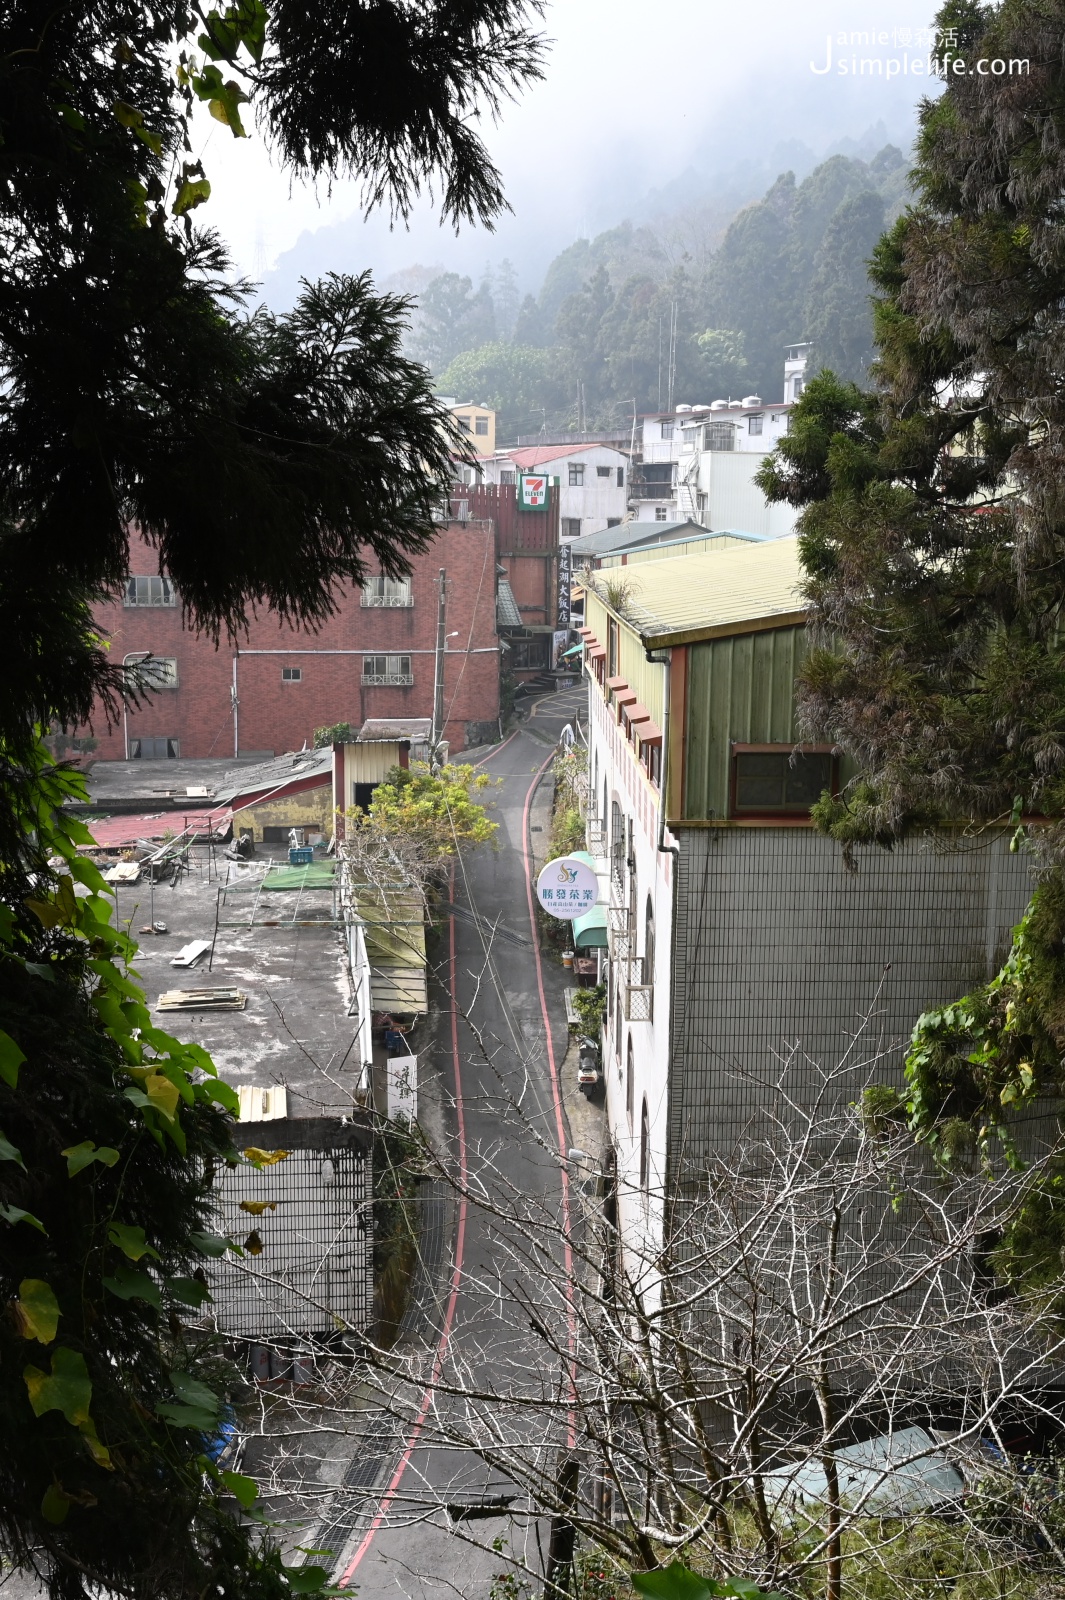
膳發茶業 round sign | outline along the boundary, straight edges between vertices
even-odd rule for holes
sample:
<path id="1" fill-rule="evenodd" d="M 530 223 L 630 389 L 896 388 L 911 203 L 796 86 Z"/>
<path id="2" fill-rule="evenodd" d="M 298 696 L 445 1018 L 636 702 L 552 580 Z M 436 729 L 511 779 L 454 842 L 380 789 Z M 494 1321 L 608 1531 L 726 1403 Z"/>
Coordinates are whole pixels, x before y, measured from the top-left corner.
<path id="1" fill-rule="evenodd" d="M 571 920 L 590 910 L 598 901 L 598 882 L 595 872 L 587 863 L 568 857 L 563 857 L 548 862 L 538 875 L 536 891 L 538 902 L 544 911 L 559 919 Z"/>

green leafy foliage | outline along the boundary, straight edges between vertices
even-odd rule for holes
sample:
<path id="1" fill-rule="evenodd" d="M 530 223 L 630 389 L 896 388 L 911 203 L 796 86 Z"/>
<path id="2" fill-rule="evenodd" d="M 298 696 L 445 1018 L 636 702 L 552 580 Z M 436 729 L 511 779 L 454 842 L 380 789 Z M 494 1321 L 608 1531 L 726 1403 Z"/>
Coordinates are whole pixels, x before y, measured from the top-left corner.
<path id="1" fill-rule="evenodd" d="M 134 970 L 135 945 L 111 920 L 113 900 L 97 869 L 78 851 L 92 836 L 62 805 L 84 792 L 80 774 L 53 766 L 40 745 L 29 768 L 6 765 L 23 808 L 21 840 L 0 859 L 0 1012 L 14 1069 L 0 1083 L 5 1160 L 0 1161 L 0 1292 L 11 1311 L 0 1323 L 0 1412 L 7 1421 L 0 1470 L 0 1546 L 16 1564 L 33 1547 L 56 1594 L 78 1595 L 85 1569 L 102 1575 L 110 1588 L 147 1582 L 160 1593 L 188 1600 L 210 1580 L 234 1595 L 247 1584 L 275 1600 L 293 1591 L 276 1548 L 254 1543 L 231 1514 L 233 1487 L 204 1473 L 202 1432 L 215 1426 L 224 1401 L 215 1383 L 212 1340 L 189 1330 L 175 1310 L 207 1299 L 203 1249 L 214 1244 L 210 1172 L 220 1161 L 235 1160 L 227 1114 L 237 1102 L 204 1051 L 155 1028 Z"/>
<path id="2" fill-rule="evenodd" d="M 342 743 L 353 742 L 357 735 L 357 731 L 350 722 L 340 722 L 335 724 L 321 727 L 314 730 L 313 741 L 313 748 L 318 749 L 327 748 L 336 743 Z"/>
<path id="3" fill-rule="evenodd" d="M 606 984 L 599 984 L 589 988 L 576 989 L 571 1002 L 579 1020 L 578 1024 L 581 1034 L 597 1042 L 600 1038 L 606 1001 Z"/>
<path id="4" fill-rule="evenodd" d="M 494 780 L 470 766 L 447 765 L 435 775 L 427 763 L 413 762 L 409 768 L 393 768 L 374 790 L 369 811 L 370 825 L 387 834 L 401 835 L 416 845 L 426 863 L 441 862 L 453 855 L 460 844 L 475 845 L 492 841 L 499 826 L 488 817 L 482 804 L 474 796 L 486 795 Z"/>
<path id="5" fill-rule="evenodd" d="M 440 372 L 437 385 L 441 391 L 462 398 L 475 397 L 496 412 L 497 440 L 514 440 L 519 434 L 535 434 L 549 419 L 564 414 L 571 400 L 568 373 L 558 350 L 498 340 L 464 348 Z"/>
<path id="6" fill-rule="evenodd" d="M 1040 69 L 1010 81 L 952 73 L 942 95 L 923 104 L 914 178 L 917 198 L 872 251 L 877 390 L 866 394 L 827 371 L 809 383 L 792 418 L 792 431 L 758 475 L 767 496 L 804 507 L 798 526 L 817 645 L 801 670 L 800 711 L 806 727 L 845 750 L 858 774 L 841 797 L 822 797 L 813 819 L 853 857 L 861 842 L 886 844 L 931 825 L 1010 830 L 1014 852 L 1026 841 L 1041 864 L 1040 883 L 1002 969 L 986 986 L 919 1018 L 907 1056 L 904 1101 L 911 1131 L 946 1168 L 1022 1166 L 1015 1130 L 1040 1097 L 1060 1092 L 1065 1028 L 1065 650 L 1061 624 L 1065 522 L 1061 444 L 1065 413 L 1060 367 L 1065 268 L 1046 242 L 1057 235 L 1062 159 L 1036 132 L 1059 109 L 1065 87 L 1065 10 L 1029 0 L 993 7 L 961 1 L 942 7 L 937 26 L 955 29 L 965 58 L 1039 59 Z M 999 1281 L 1055 1293 L 1062 1278 L 1059 1177 L 1052 1171 L 1031 1193 L 1022 1219 L 994 1257 Z M 857 236 L 876 219 L 858 200 L 839 222 Z"/>
<path id="7" fill-rule="evenodd" d="M 765 1591 L 749 1580 L 738 1578 L 715 1579 L 702 1577 L 675 1560 L 666 1567 L 650 1572 L 632 1574 L 631 1581 L 634 1588 L 650 1600 L 709 1600 L 713 1597 L 731 1597 L 735 1600 L 785 1600 L 784 1596 L 772 1591 Z"/>

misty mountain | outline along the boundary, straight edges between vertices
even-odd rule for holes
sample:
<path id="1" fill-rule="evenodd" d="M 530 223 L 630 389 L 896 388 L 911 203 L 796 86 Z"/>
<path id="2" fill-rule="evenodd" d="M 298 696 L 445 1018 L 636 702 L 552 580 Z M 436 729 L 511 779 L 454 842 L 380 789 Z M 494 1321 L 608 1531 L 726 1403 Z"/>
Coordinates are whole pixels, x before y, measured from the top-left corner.
<path id="1" fill-rule="evenodd" d="M 866 263 L 881 233 L 906 204 L 908 162 L 900 149 L 888 144 L 867 159 L 839 153 L 816 165 L 800 182 L 792 170 L 782 173 L 755 202 L 731 208 L 726 199 L 696 201 L 690 207 L 638 224 L 630 220 L 566 247 L 548 266 L 538 296 L 526 295 L 513 319 L 510 298 L 504 327 L 494 325 L 493 279 L 441 275 L 421 295 L 411 335 L 411 350 L 434 368 L 442 391 L 496 407 L 500 442 L 547 427 L 609 427 L 637 412 L 758 392 L 769 401 L 781 395 L 784 345 L 808 339 L 814 343 L 813 362 L 860 382 L 873 352 Z M 513 271 L 505 280 L 513 297 Z"/>

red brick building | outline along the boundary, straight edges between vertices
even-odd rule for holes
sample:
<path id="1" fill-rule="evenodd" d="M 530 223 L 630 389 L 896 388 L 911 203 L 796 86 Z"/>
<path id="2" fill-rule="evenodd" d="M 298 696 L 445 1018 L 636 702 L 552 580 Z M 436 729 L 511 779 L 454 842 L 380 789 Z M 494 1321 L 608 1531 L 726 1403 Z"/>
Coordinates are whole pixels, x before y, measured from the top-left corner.
<path id="1" fill-rule="evenodd" d="M 446 634 L 443 681 L 444 735 L 452 752 L 499 737 L 501 655 L 524 678 L 548 666 L 557 610 L 558 495 L 546 512 L 519 512 L 513 488 L 461 491 L 430 550 L 412 560 L 412 577 L 398 581 L 370 575 L 362 591 L 346 594 L 336 614 L 316 632 L 291 630 L 268 611 L 253 619 L 237 647 L 225 642 L 218 648 L 183 627 L 179 596 L 158 570 L 157 554 L 144 542 L 133 543 L 130 576 L 123 599 L 96 611 L 114 660 L 134 660 L 151 652 L 159 685 L 146 705 L 128 710 L 122 727 L 95 726 L 96 759 L 157 759 L 285 752 L 311 743 L 316 728 L 345 721 L 357 728 L 369 718 L 432 717 L 433 709 L 440 568 L 446 571 Z"/>

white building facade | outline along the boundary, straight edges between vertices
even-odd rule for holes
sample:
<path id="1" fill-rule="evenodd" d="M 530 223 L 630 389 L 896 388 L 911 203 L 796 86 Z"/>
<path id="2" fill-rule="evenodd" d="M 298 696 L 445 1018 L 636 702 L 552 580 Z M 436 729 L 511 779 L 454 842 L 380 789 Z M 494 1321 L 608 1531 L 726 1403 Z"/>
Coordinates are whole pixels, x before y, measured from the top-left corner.
<path id="1" fill-rule="evenodd" d="M 556 480 L 560 487 L 561 540 L 565 542 L 619 524 L 627 515 L 629 487 L 629 459 L 627 454 L 609 445 L 583 444 L 579 445 L 552 445 L 518 448 L 501 451 L 478 465 L 476 470 L 483 481 L 499 484 L 514 484 L 519 473 L 540 472 Z"/>
<path id="2" fill-rule="evenodd" d="M 665 827 L 662 795 L 665 665 L 648 660 L 635 635 L 611 621 L 597 602 L 587 661 L 589 683 L 588 748 L 588 845 L 609 887 L 605 1024 L 601 1038 L 612 1170 L 608 1172 L 620 1239 L 648 1245 L 662 1237 L 669 1107 L 671 957 L 673 940 L 674 841 Z"/>
<path id="3" fill-rule="evenodd" d="M 802 391 L 810 345 L 787 346 L 784 378 L 785 400 L 770 403 L 753 394 L 737 400 L 718 399 L 707 405 L 679 405 L 672 412 L 642 417 L 639 461 L 634 464 L 628 514 L 636 520 L 668 522 L 689 517 L 712 529 L 734 528 L 767 537 L 780 537 L 794 531 L 796 512 L 789 506 L 770 506 L 753 480 L 762 458 L 788 434 L 790 409 Z"/>

